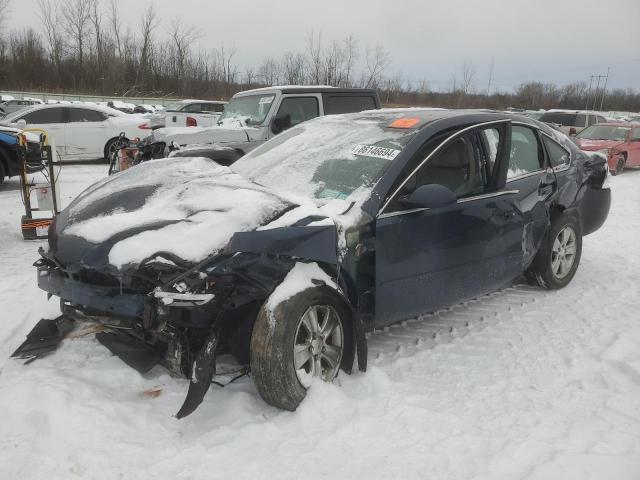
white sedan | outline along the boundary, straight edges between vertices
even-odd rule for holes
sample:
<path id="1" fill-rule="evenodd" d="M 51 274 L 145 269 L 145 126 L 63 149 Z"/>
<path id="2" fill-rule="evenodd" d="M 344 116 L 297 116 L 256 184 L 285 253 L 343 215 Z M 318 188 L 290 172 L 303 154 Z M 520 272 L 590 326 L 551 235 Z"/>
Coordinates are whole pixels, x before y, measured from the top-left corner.
<path id="1" fill-rule="evenodd" d="M 107 158 L 109 154 L 115 147 L 115 143 L 120 133 L 124 132 L 128 139 L 147 136 L 150 129 L 148 119 L 142 115 L 128 114 L 109 108 L 93 105 L 77 105 L 41 105 L 28 108 L 2 118 L 1 123 L 25 129 L 38 128 L 45 130 L 49 135 L 49 139 L 62 161 Z"/>

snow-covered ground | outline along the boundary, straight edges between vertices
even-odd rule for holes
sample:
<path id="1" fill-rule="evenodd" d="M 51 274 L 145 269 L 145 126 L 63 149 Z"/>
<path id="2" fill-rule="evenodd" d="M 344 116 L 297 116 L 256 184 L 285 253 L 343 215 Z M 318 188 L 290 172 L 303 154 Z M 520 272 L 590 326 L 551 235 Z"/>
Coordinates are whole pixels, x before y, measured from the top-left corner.
<path id="1" fill-rule="evenodd" d="M 57 300 L 48 301 L 36 287 L 33 263 L 40 242 L 23 242 L 18 228 L 22 211 L 17 179 L 0 186 L 0 460 L 0 479 L 61 479 L 360 478 L 600 480 L 638 480 L 640 472 L 640 171 L 631 171 L 612 179 L 614 193 L 612 210 L 604 228 L 585 239 L 582 262 L 574 281 L 559 293 L 518 286 L 370 335 L 370 371 L 349 376 L 342 374 L 333 385 L 316 383 L 296 413 L 279 411 L 264 404 L 248 377 L 224 388 L 212 387 L 200 409 L 180 422 L 173 417 L 184 399 L 188 381 L 174 378 L 158 367 L 145 377 L 125 365 L 89 336 L 65 341 L 57 353 L 26 366 L 8 357 L 40 317 L 53 318 L 58 312 Z M 105 165 L 66 166 L 60 178 L 65 203 L 107 171 Z"/>

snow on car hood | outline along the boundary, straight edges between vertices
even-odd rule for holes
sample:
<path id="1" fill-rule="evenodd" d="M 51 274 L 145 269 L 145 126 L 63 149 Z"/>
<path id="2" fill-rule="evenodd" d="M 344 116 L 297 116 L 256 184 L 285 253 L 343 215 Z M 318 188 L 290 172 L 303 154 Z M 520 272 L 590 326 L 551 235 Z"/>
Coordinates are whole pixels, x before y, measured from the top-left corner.
<path id="1" fill-rule="evenodd" d="M 603 149 L 613 148 L 625 143 L 617 140 L 598 140 L 578 139 L 578 142 L 581 149 L 588 151 L 595 151 Z"/>
<path id="2" fill-rule="evenodd" d="M 111 245 L 107 253 L 108 263 L 118 269 L 128 265 L 134 265 L 159 252 L 169 252 L 189 261 L 198 261 L 224 247 L 234 233 L 253 230 L 270 221 L 293 204 L 206 158 L 183 158 L 165 159 L 146 162 L 97 183 L 79 195 L 59 218 L 56 227 L 57 235 L 79 237 L 95 246 Z"/>
<path id="3" fill-rule="evenodd" d="M 243 127 L 226 127 L 214 126 L 212 127 L 175 127 L 161 128 L 154 131 L 150 137 L 151 142 L 164 142 L 167 144 L 173 142 L 179 145 L 210 143 L 248 142 L 249 138 Z"/>

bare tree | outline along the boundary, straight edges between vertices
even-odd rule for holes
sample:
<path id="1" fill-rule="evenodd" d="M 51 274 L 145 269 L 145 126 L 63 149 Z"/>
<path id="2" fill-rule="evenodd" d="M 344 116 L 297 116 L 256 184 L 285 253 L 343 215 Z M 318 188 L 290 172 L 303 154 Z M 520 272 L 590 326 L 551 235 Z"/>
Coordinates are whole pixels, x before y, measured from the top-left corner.
<path id="1" fill-rule="evenodd" d="M 476 68 L 472 62 L 465 60 L 461 66 L 462 84 L 462 90 L 465 94 L 469 94 L 471 91 L 475 77 L 476 72 Z"/>
<path id="2" fill-rule="evenodd" d="M 233 65 L 232 61 L 236 53 L 236 48 L 226 49 L 223 43 L 218 50 L 219 63 L 222 69 L 222 76 L 226 95 L 231 97 L 231 87 L 235 80 L 238 74 L 237 68 Z"/>
<path id="3" fill-rule="evenodd" d="M 3 26 L 10 12 L 9 7 L 10 0 L 0 0 L 0 36 L 4 30 L 3 31 Z"/>
<path id="4" fill-rule="evenodd" d="M 60 82 L 62 66 L 62 62 L 65 46 L 65 42 L 61 24 L 62 17 L 59 5 L 57 1 L 49 0 L 38 0 L 39 10 L 39 16 L 41 21 L 48 46 L 48 52 L 55 69 L 55 75 L 57 82 Z"/>
<path id="5" fill-rule="evenodd" d="M 91 3 L 84 0 L 67 0 L 62 7 L 62 16 L 66 33 L 70 39 L 70 46 L 76 53 L 77 64 L 76 73 L 78 80 L 78 86 L 82 88 L 83 82 L 85 50 L 89 35 L 89 31 L 91 7 Z"/>
<path id="6" fill-rule="evenodd" d="M 272 57 L 268 57 L 263 61 L 258 70 L 257 74 L 258 78 L 262 84 L 270 86 L 275 85 L 279 83 L 280 71 L 280 67 L 278 62 Z"/>
<path id="7" fill-rule="evenodd" d="M 309 83 L 314 84 L 318 84 L 322 83 L 324 77 L 323 72 L 322 36 L 322 32 L 318 32 L 317 37 L 312 30 L 307 40 L 307 47 L 309 58 L 308 63 L 309 67 L 308 78 Z"/>
<path id="8" fill-rule="evenodd" d="M 135 85 L 139 84 L 144 78 L 145 73 L 148 67 L 149 54 L 153 44 L 153 40 L 152 36 L 157 24 L 157 17 L 152 2 L 143 15 L 140 26 L 141 38 L 141 46 L 138 64 L 138 68 L 136 70 Z"/>
<path id="9" fill-rule="evenodd" d="M 365 56 L 366 70 L 363 85 L 367 88 L 374 88 L 378 86 L 386 69 L 390 64 L 390 53 L 386 50 L 381 45 L 377 45 L 374 49 L 368 49 Z"/>
<path id="10" fill-rule="evenodd" d="M 282 57 L 281 66 L 283 80 L 286 84 L 293 85 L 299 85 L 304 84 L 306 72 L 306 60 L 304 54 L 300 53 L 285 52 Z"/>

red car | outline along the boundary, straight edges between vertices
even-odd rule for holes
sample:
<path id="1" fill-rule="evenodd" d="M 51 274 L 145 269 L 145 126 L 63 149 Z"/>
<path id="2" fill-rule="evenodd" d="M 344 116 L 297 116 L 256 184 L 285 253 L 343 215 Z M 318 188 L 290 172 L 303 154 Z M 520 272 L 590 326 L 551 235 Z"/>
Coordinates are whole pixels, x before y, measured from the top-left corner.
<path id="1" fill-rule="evenodd" d="M 607 156 L 610 172 L 615 175 L 622 172 L 625 167 L 640 167 L 640 123 L 617 122 L 613 123 L 596 124 L 588 127 L 580 132 L 576 137 L 576 141 L 582 150 L 587 151 L 599 151 Z"/>

